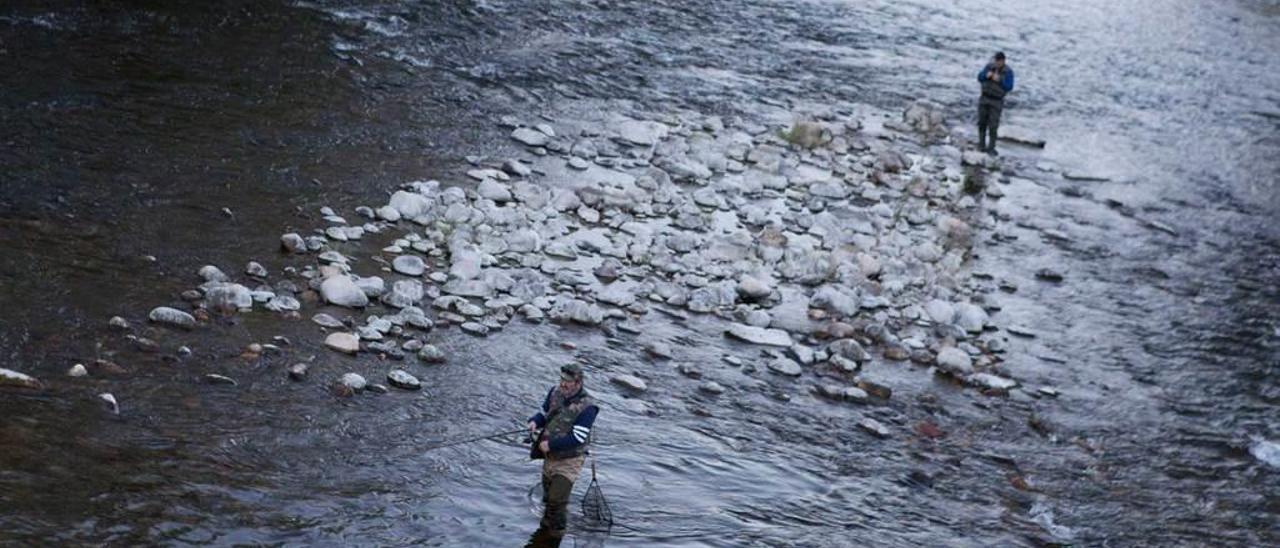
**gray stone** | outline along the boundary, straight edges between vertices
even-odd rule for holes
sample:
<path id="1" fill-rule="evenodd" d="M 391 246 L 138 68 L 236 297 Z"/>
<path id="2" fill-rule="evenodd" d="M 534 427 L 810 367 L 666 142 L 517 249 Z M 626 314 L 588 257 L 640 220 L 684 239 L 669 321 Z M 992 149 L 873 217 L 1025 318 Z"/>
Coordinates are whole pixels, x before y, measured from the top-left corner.
<path id="1" fill-rule="evenodd" d="M 397 191 L 391 197 L 388 206 L 398 211 L 402 218 L 410 219 L 429 214 L 432 207 L 432 202 L 425 196 L 416 193 L 404 191 Z"/>
<path id="2" fill-rule="evenodd" d="M 946 347 L 939 352 L 935 359 L 938 368 L 945 372 L 960 376 L 968 375 L 973 373 L 973 368 L 972 361 L 969 355 L 963 351 L 955 347 Z"/>
<path id="3" fill-rule="evenodd" d="M 422 388 L 421 382 L 416 377 L 400 369 L 396 369 L 389 372 L 387 376 L 388 384 L 394 387 L 406 390 L 418 390 Z"/>
<path id="4" fill-rule="evenodd" d="M 633 375 L 625 374 L 612 376 L 610 381 L 625 388 L 633 391 L 642 392 L 647 390 L 647 383 L 643 380 Z"/>
<path id="5" fill-rule="evenodd" d="M 834 341 L 827 346 L 828 353 L 833 356 L 837 356 L 860 363 L 862 363 L 870 360 L 870 356 L 859 342 L 853 339 L 846 338 Z"/>
<path id="6" fill-rule="evenodd" d="M 294 297 L 286 295 L 275 295 L 266 303 L 265 308 L 270 311 L 276 312 L 293 311 L 301 310 L 301 303 Z"/>
<path id="7" fill-rule="evenodd" d="M 212 265 L 205 265 L 198 270 L 198 275 L 207 282 L 229 282 L 230 278 L 217 267 Z"/>
<path id="8" fill-rule="evenodd" d="M 738 294 L 748 300 L 754 301 L 766 298 L 773 294 L 774 288 L 767 282 L 759 278 L 752 276 L 743 276 L 739 281 L 736 288 Z"/>
<path id="9" fill-rule="evenodd" d="M 119 316 L 114 316 L 108 321 L 108 326 L 114 329 L 124 331 L 130 329 L 130 325 L 128 321 L 123 318 Z"/>
<path id="10" fill-rule="evenodd" d="M 420 257 L 413 255 L 402 255 L 395 258 L 392 263 L 393 270 L 401 274 L 415 277 L 420 276 L 425 272 L 426 268 L 425 262 Z"/>
<path id="11" fill-rule="evenodd" d="M 359 339 L 355 334 L 344 332 L 329 333 L 324 342 L 327 347 L 336 351 L 354 355 L 359 351 Z"/>
<path id="12" fill-rule="evenodd" d="M 290 253 L 304 253 L 308 250 L 306 244 L 303 238 L 299 235 L 295 233 L 289 233 L 281 236 L 281 248 Z"/>
<path id="13" fill-rule="evenodd" d="M 970 384 L 982 388 L 1001 390 L 1008 390 L 1015 387 L 1019 384 L 1013 380 L 988 373 L 977 373 L 972 375 L 967 379 Z"/>
<path id="14" fill-rule="evenodd" d="M 83 377 L 88 375 L 88 371 L 83 364 L 76 364 L 68 370 L 67 375 L 71 377 Z"/>
<path id="15" fill-rule="evenodd" d="M 740 324 L 734 324 L 725 331 L 726 335 L 739 340 L 755 344 L 784 347 L 789 347 L 793 344 L 790 336 L 787 332 L 777 329 L 770 329 Z"/>
<path id="16" fill-rule="evenodd" d="M 726 391 L 723 386 L 713 381 L 705 381 L 699 385 L 699 390 L 705 393 L 716 395 L 721 394 Z"/>
<path id="17" fill-rule="evenodd" d="M 939 299 L 933 299 L 924 305 L 925 312 L 931 320 L 937 323 L 948 324 L 952 323 L 955 319 L 956 313 L 955 307 L 950 303 Z"/>
<path id="18" fill-rule="evenodd" d="M 460 325 L 461 330 L 469 334 L 479 336 L 487 336 L 489 332 L 489 328 L 481 323 L 473 322 L 465 322 Z"/>
<path id="19" fill-rule="evenodd" d="M 423 299 L 425 295 L 425 291 L 421 282 L 417 280 L 398 280 L 392 284 L 391 290 L 383 295 L 381 299 L 384 303 L 395 308 L 402 308 L 416 304 Z"/>
<path id="20" fill-rule="evenodd" d="M 186 329 L 190 329 L 196 327 L 196 320 L 192 315 L 186 312 L 169 307 L 155 307 L 148 315 L 149 319 L 153 322 L 169 325 Z"/>
<path id="21" fill-rule="evenodd" d="M 786 376 L 797 377 L 801 375 L 803 371 L 802 366 L 791 359 L 779 357 L 769 362 L 768 367 L 773 372 Z"/>
<path id="22" fill-rule="evenodd" d="M 218 310 L 238 310 L 251 308 L 253 303 L 252 292 L 245 286 L 233 283 L 211 283 L 205 285 L 205 298 L 209 307 Z"/>
<path id="23" fill-rule="evenodd" d="M 355 308 L 362 308 L 368 305 L 368 296 L 349 276 L 338 275 L 327 278 L 321 285 L 320 292 L 326 302 L 339 306 Z"/>
<path id="24" fill-rule="evenodd" d="M 491 200 L 497 203 L 503 203 L 512 201 L 513 197 L 511 191 L 507 186 L 492 179 L 484 179 L 478 185 L 476 191 L 483 198 Z"/>
<path id="25" fill-rule="evenodd" d="M 549 136 L 542 132 L 526 127 L 515 128 L 511 135 L 511 138 L 523 144 L 533 147 L 539 147 L 546 146 L 550 141 Z"/>
<path id="26" fill-rule="evenodd" d="M 246 266 L 245 272 L 250 276 L 260 278 L 267 278 L 268 273 L 265 267 L 256 261 L 250 261 Z"/>
<path id="27" fill-rule="evenodd" d="M 988 322 L 989 318 L 986 312 L 979 306 L 969 303 L 960 303 L 956 308 L 956 321 L 957 325 L 966 331 L 972 333 L 978 333 L 982 331 Z"/>
<path id="28" fill-rule="evenodd" d="M 319 313 L 313 316 L 312 321 L 320 326 L 328 328 L 341 328 L 345 326 L 341 321 L 326 313 Z"/>
<path id="29" fill-rule="evenodd" d="M 426 344 L 418 353 L 418 358 L 424 362 L 434 364 L 444 363 L 447 359 L 443 351 L 434 345 Z"/>
<path id="30" fill-rule="evenodd" d="M 366 379 L 362 376 L 356 373 L 345 373 L 339 380 L 339 384 L 340 384 L 354 391 L 364 390 L 368 385 Z"/>
<path id="31" fill-rule="evenodd" d="M 871 418 L 865 417 L 858 421 L 858 426 L 871 434 L 881 438 L 885 438 L 889 437 L 890 433 L 889 429 L 881 423 Z"/>

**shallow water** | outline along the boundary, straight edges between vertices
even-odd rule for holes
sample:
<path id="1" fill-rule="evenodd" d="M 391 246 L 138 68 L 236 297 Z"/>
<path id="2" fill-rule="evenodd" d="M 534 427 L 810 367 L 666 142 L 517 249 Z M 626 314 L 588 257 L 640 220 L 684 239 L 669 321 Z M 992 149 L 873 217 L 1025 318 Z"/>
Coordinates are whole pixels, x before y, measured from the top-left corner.
<path id="1" fill-rule="evenodd" d="M 1258 440 L 1280 441 L 1280 253 L 1278 167 L 1280 8 L 1272 2 L 1087 2 L 654 2 L 617 6 L 596 2 L 491 2 L 442 7 L 326 2 L 280 4 L 57 7 L 37 3 L 0 9 L 5 145 L 0 190 L 1 353 L 9 367 L 42 377 L 51 387 L 43 395 L 0 394 L 0 538 L 18 543 L 514 545 L 533 533 L 526 492 L 537 472 L 515 440 L 421 452 L 432 442 L 510 428 L 535 406 L 559 361 L 578 355 L 597 376 L 642 370 L 652 389 L 631 399 L 598 382 L 605 409 L 597 443 L 602 482 L 620 525 L 606 538 L 578 532 L 574 542 L 656 546 L 1035 545 L 1265 545 L 1280 542 L 1280 472 L 1249 452 Z M 320 347 L 312 325 L 251 314 L 180 340 L 196 352 L 180 363 L 125 349 L 112 357 L 132 370 L 126 378 L 62 379 L 67 366 L 127 346 L 104 325 L 116 313 L 135 321 L 191 286 L 202 263 L 232 269 L 253 258 L 278 273 L 288 260 L 273 253 L 280 233 L 316 225 L 322 204 L 350 217 L 354 205 L 379 203 L 401 181 L 431 178 L 461 182 L 467 155 L 503 157 L 514 150 L 495 121 L 501 113 L 575 120 L 615 109 L 662 113 L 673 107 L 772 120 L 850 100 L 897 111 L 916 96 L 938 101 L 962 125 L 972 118 L 972 75 L 997 46 L 1008 52 L 1019 82 L 1004 119 L 1049 140 L 1043 152 L 1007 144 L 1005 198 L 982 201 L 988 219 L 970 269 L 1019 287 L 988 296 L 1002 307 L 996 323 L 1028 327 L 1036 338 L 1011 337 L 1003 369 L 1027 387 L 1054 386 L 1059 398 L 994 399 L 935 380 L 910 366 L 877 362 L 867 372 L 895 389 L 889 405 L 864 408 L 830 405 L 788 379 L 721 365 L 721 353 L 751 357 L 757 350 L 725 341 L 711 318 L 672 322 L 650 313 L 641 337 L 573 327 L 512 325 L 488 340 L 443 330 L 430 336 L 452 356 L 446 367 L 416 370 L 427 390 L 337 401 L 316 381 L 291 384 L 280 370 L 313 354 L 325 375 L 353 368 L 374 377 L 384 364 L 345 362 Z M 294 340 L 288 356 L 245 362 L 238 349 L 279 334 Z M 735 390 L 709 398 L 673 369 L 683 361 Z M 641 341 L 678 340 L 676 361 L 654 363 L 634 352 Z M 861 416 L 876 417 L 895 433 L 876 441 L 853 426 Z M 196 382 L 206 371 L 234 375 L 240 385 L 229 390 Z M 106 390 L 121 398 L 121 416 L 103 414 L 93 396 Z M 948 434 L 932 442 L 911 433 L 925 419 Z M 1067 274 L 1060 285 L 1034 279 L 1044 265 Z M 1063 179 L 1061 171 L 1107 177 L 1102 183 Z"/>

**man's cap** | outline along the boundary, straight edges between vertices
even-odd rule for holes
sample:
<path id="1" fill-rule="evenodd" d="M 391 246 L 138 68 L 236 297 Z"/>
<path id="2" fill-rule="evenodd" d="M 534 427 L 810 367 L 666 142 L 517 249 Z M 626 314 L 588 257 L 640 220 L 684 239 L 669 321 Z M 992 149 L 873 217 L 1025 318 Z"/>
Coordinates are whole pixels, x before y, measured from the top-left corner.
<path id="1" fill-rule="evenodd" d="M 575 363 L 570 363 L 561 366 L 560 371 L 562 380 L 573 381 L 579 381 L 583 379 L 583 372 L 581 366 Z"/>
<path id="2" fill-rule="evenodd" d="M 994 59 L 999 60 L 1004 60 L 1005 56 L 1004 52 L 1000 51 L 999 51 L 994 54 Z"/>

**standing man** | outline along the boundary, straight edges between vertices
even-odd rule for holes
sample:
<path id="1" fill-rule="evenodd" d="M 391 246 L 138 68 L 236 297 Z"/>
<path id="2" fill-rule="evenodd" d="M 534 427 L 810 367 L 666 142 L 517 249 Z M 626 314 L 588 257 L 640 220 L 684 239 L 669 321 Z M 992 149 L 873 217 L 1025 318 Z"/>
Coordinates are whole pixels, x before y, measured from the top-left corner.
<path id="1" fill-rule="evenodd" d="M 567 526 L 568 512 L 567 508 L 573 484 L 582 468 L 591 438 L 591 429 L 599 409 L 583 386 L 584 376 L 580 366 L 572 363 L 560 367 L 560 382 L 548 392 L 540 411 L 531 417 L 527 425 L 532 433 L 541 432 L 536 438 L 536 447 L 532 454 L 533 458 L 543 458 L 542 483 L 545 508 L 540 527 L 554 537 L 562 537 Z"/>
<path id="2" fill-rule="evenodd" d="M 998 135 L 998 128 L 1003 107 L 1003 98 L 1014 88 L 1014 71 L 1006 65 L 1004 52 L 997 52 L 991 61 L 977 74 L 977 79 L 981 86 L 981 94 L 978 109 L 979 150 L 997 156 L 996 146 Z"/>

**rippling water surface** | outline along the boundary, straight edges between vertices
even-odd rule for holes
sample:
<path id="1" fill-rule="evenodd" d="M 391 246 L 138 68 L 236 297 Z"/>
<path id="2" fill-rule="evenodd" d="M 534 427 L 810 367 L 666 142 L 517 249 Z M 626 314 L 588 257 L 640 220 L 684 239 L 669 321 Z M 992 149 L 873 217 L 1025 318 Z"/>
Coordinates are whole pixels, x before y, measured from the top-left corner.
<path id="1" fill-rule="evenodd" d="M 0 136 L 0 352 L 6 367 L 36 374 L 51 386 L 42 394 L 0 393 L 0 541 L 27 544 L 519 545 L 536 527 L 525 495 L 538 474 L 515 439 L 422 452 L 430 442 L 510 428 L 538 402 L 570 339 L 595 375 L 604 406 L 597 441 L 601 480 L 620 525 L 607 536 L 578 531 L 568 544 L 678 546 L 1272 545 L 1280 542 L 1280 469 L 1257 456 L 1280 438 L 1280 140 L 1280 5 L 1269 1 L 675 2 L 461 2 L 441 4 L 332 1 L 287 3 L 18 3 L 0 8 Z M 189 287 L 200 264 L 238 265 L 255 258 L 277 272 L 286 258 L 270 256 L 280 233 L 315 226 L 318 207 L 378 203 L 401 181 L 430 178 L 461 182 L 467 156 L 511 153 L 498 116 L 588 117 L 602 108 L 661 113 L 676 107 L 744 117 L 853 101 L 897 111 L 917 96 L 938 101 L 959 124 L 972 119 L 973 73 L 995 48 L 1007 51 L 1019 77 L 1004 120 L 1048 139 L 1046 149 L 1003 148 L 1017 172 L 1000 184 L 1007 196 L 983 203 L 995 229 L 979 235 L 974 283 L 1013 282 L 1017 292 L 994 292 L 997 324 L 1027 326 L 1036 338 L 1012 337 L 1004 369 L 1030 389 L 1054 386 L 1059 397 L 988 398 L 886 363 L 873 370 L 896 389 L 889 405 L 856 409 L 823 403 L 789 380 L 721 365 L 720 355 L 753 351 L 723 340 L 713 319 L 647 320 L 644 337 L 678 339 L 677 362 L 692 362 L 735 391 L 706 397 L 668 365 L 637 357 L 638 338 L 579 328 L 513 325 L 491 340 L 435 332 L 451 364 L 423 372 L 424 392 L 336 400 L 315 383 L 290 383 L 281 373 L 287 358 L 247 362 L 237 356 L 242 345 L 284 334 L 295 341 L 292 358 L 332 359 L 307 323 L 251 316 L 192 335 L 193 357 L 178 363 L 127 350 L 114 357 L 132 369 L 125 379 L 64 380 L 67 366 L 125 345 L 104 326 L 111 314 L 135 319 Z M 651 378 L 649 393 L 625 399 L 601 381 L 608 374 L 638 370 Z M 891 425 L 894 437 L 876 441 L 853 426 L 864 415 Z M 207 371 L 234 375 L 240 386 L 224 390 L 195 382 Z M 122 401 L 119 417 L 102 413 L 93 396 L 107 390 Z M 931 442 L 911 432 L 922 421 L 937 423 L 948 436 Z M 1038 282 L 1033 273 L 1048 265 L 1067 274 L 1062 284 Z M 1062 172 L 1108 180 L 1065 179 Z"/>

